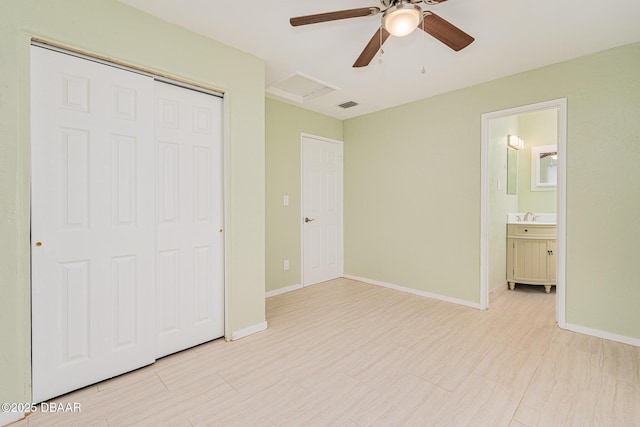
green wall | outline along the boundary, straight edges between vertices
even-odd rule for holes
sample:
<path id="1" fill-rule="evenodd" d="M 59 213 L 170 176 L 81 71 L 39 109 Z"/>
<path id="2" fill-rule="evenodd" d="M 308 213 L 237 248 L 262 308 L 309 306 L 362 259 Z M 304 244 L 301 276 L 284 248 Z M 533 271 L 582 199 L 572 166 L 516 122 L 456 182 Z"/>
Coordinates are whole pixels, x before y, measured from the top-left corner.
<path id="1" fill-rule="evenodd" d="M 518 152 L 519 161 L 518 178 L 518 212 L 555 213 L 557 193 L 555 190 L 545 191 L 531 191 L 531 146 L 557 145 L 558 136 L 557 109 L 552 109 L 518 115 L 519 135 L 524 141 L 526 147 Z"/>
<path id="2" fill-rule="evenodd" d="M 345 192 L 345 273 L 468 301 L 479 302 L 480 170 L 480 116 L 483 97 L 479 94 L 471 98 L 465 91 L 458 91 L 345 121 Z"/>
<path id="3" fill-rule="evenodd" d="M 225 325 L 227 337 L 240 330 L 262 324 L 265 320 L 264 293 L 265 286 L 264 255 L 265 239 L 264 138 L 264 61 L 162 21 L 113 0 L 1 0 L 0 8 L 0 243 L 0 402 L 30 402 L 30 232 L 29 71 L 29 46 L 32 35 L 91 53 L 166 73 L 225 90 L 225 180 L 227 308 Z"/>
<path id="4" fill-rule="evenodd" d="M 488 195 L 488 271 L 489 277 L 488 282 L 490 290 L 495 289 L 501 286 L 506 287 L 506 256 L 507 214 L 518 211 L 518 195 L 507 195 L 507 149 L 507 135 L 519 135 L 519 123 L 517 115 L 492 119 L 488 121 Z"/>
<path id="5" fill-rule="evenodd" d="M 270 291 L 289 286 L 301 285 L 301 149 L 301 133 L 305 133 L 337 140 L 343 140 L 342 130 L 343 126 L 342 121 L 268 98 L 266 102 L 266 290 Z M 283 270 L 283 259 L 289 259 L 291 268 L 287 271 Z M 289 206 L 282 205 L 284 195 L 289 195 Z"/>
<path id="6" fill-rule="evenodd" d="M 640 339 L 640 287 L 637 264 L 640 223 L 636 220 L 640 207 L 640 88 L 640 42 L 572 60 L 345 121 L 345 273 L 474 302 L 480 302 L 480 169 L 481 114 L 566 97 L 568 101 L 567 182 L 567 229 L 566 314 L 568 323 Z"/>

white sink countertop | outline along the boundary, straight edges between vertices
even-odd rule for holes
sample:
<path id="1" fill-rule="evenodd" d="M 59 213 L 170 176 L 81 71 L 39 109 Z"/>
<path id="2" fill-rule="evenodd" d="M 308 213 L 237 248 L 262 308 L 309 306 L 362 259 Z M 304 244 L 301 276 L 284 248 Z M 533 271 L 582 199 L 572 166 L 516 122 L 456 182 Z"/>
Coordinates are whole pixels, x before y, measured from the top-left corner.
<path id="1" fill-rule="evenodd" d="M 509 213 L 507 217 L 507 224 L 535 225 L 556 225 L 556 213 L 534 213 L 528 215 L 527 221 L 523 221 L 527 213 Z"/>

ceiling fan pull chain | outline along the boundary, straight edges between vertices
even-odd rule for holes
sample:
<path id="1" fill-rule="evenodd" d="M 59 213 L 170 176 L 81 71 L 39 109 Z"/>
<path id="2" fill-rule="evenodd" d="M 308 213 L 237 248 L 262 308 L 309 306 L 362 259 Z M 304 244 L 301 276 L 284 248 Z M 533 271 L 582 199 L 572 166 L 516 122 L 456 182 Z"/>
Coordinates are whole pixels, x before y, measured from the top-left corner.
<path id="1" fill-rule="evenodd" d="M 421 74 L 425 74 L 426 73 L 425 64 L 426 51 L 424 48 L 422 51 L 422 59 L 423 65 L 421 70 Z M 421 23 L 423 32 L 424 32 L 424 21 L 423 19 Z"/>
<path id="2" fill-rule="evenodd" d="M 384 53 L 384 51 L 382 47 L 382 30 L 380 30 L 379 33 L 380 52 L 379 56 L 378 63 L 381 64 L 383 63 L 382 56 Z"/>

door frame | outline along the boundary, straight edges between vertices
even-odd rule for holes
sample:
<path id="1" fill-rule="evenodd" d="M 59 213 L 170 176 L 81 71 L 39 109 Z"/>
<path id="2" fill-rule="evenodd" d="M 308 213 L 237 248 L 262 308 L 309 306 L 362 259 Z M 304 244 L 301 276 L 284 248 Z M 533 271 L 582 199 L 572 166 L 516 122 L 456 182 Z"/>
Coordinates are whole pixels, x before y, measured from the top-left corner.
<path id="1" fill-rule="evenodd" d="M 484 310 L 489 309 L 489 250 L 488 246 L 489 216 L 489 145 L 489 121 L 494 119 L 531 112 L 553 109 L 557 109 L 558 113 L 557 131 L 558 135 L 558 169 L 556 195 L 557 200 L 556 211 L 557 230 L 556 311 L 556 319 L 560 327 L 564 328 L 566 324 L 566 183 L 567 108 L 567 98 L 560 98 L 547 101 L 482 114 L 481 119 L 481 198 L 480 267 L 480 307 Z"/>
<path id="2" fill-rule="evenodd" d="M 302 132 L 300 134 L 300 221 L 301 240 L 300 255 L 300 278 L 302 287 L 313 286 L 309 284 L 305 284 L 305 275 L 304 266 L 305 257 L 304 250 L 305 246 L 304 219 L 304 156 L 304 139 L 309 138 L 321 142 L 340 145 L 342 150 L 342 157 L 344 154 L 344 145 L 343 141 L 333 139 Z M 344 275 L 344 157 L 343 157 L 341 180 L 340 184 L 342 188 L 341 195 L 341 211 L 339 215 L 341 224 L 339 238 L 341 275 Z"/>

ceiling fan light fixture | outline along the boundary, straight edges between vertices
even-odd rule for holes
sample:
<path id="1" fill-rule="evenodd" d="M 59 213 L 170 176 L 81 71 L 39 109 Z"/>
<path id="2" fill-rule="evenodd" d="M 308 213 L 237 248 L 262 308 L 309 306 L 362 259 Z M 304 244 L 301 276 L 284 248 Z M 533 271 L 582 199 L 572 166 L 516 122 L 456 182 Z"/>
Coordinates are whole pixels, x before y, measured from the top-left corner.
<path id="1" fill-rule="evenodd" d="M 383 15 L 382 20 L 382 25 L 384 29 L 394 36 L 399 37 L 403 37 L 412 33 L 420 24 L 423 18 L 422 9 L 417 5 L 405 2 L 401 2 L 396 5 L 386 10 Z"/>

